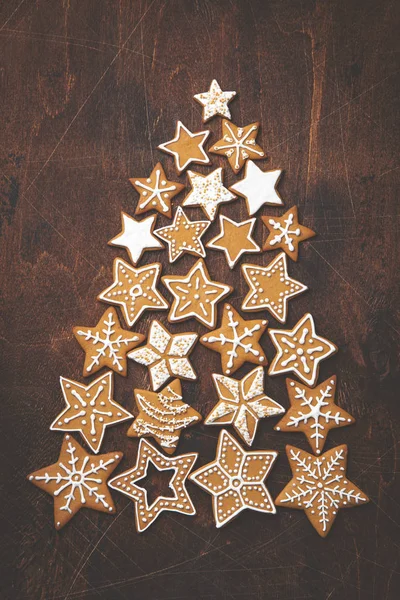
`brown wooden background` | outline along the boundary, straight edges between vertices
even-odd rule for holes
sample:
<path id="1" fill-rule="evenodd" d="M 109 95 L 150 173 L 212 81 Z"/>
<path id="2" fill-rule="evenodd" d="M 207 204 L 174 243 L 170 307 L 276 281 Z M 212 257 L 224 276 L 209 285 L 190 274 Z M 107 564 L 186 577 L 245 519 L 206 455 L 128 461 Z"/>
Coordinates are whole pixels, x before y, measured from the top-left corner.
<path id="1" fill-rule="evenodd" d="M 398 493 L 399 383 L 399 325 L 398 114 L 398 17 L 395 0 L 191 0 L 3 0 L 0 11 L 1 153 L 1 368 L 2 484 L 7 491 L 1 506 L 2 597 L 9 599 L 252 599 L 379 600 L 398 598 L 400 569 L 398 549 L 400 515 Z M 287 207 L 297 203 L 303 221 L 318 232 L 318 238 L 302 245 L 299 263 L 290 265 L 291 274 L 309 286 L 310 291 L 290 303 L 289 327 L 309 309 L 315 317 L 318 331 L 339 345 L 339 354 L 323 364 L 321 377 L 339 374 L 339 402 L 357 418 L 356 426 L 331 432 L 327 448 L 342 442 L 350 444 L 349 475 L 372 499 L 368 507 L 341 511 L 327 540 L 320 539 L 302 512 L 280 509 L 275 518 L 248 511 L 219 531 L 212 521 L 211 498 L 193 484 L 188 485 L 199 514 L 193 518 L 165 513 L 144 535 L 135 533 L 132 504 L 122 495 L 114 494 L 119 512 L 115 518 L 83 509 L 61 533 L 54 531 L 52 499 L 24 480 L 27 473 L 55 461 L 63 435 L 49 431 L 49 425 L 63 406 L 58 380 L 60 375 L 80 379 L 84 355 L 71 334 L 72 326 L 96 324 L 104 309 L 95 296 L 111 282 L 113 257 L 127 254 L 106 244 L 120 229 L 120 209 L 133 213 L 137 197 L 127 177 L 146 176 L 160 157 L 170 177 L 176 177 L 171 159 L 155 150 L 158 144 L 171 138 L 177 118 L 194 131 L 201 129 L 201 108 L 191 96 L 206 89 L 214 76 L 225 90 L 236 89 L 239 97 L 230 105 L 237 124 L 261 120 L 260 142 L 270 158 L 260 166 L 285 169 L 279 189 Z M 183 387 L 192 405 L 206 415 L 216 401 L 209 372 L 220 370 L 219 356 L 198 345 L 192 358 L 201 380 Z M 275 496 L 291 476 L 283 449 L 287 442 L 308 449 L 305 436 L 273 433 L 274 420 L 262 421 L 254 448 L 275 448 L 281 453 L 268 485 Z M 179 451 L 199 451 L 198 466 L 213 459 L 219 428 L 198 426 L 183 434 Z M 230 273 L 222 253 L 208 251 L 211 276 L 236 286 L 231 300 L 238 309 L 246 289 L 238 267 Z M 148 386 L 147 370 L 131 362 L 127 380 L 116 376 L 116 399 L 133 410 L 133 388 Z M 127 454 L 119 470 L 129 468 L 135 460 L 137 441 L 126 438 L 124 425 L 107 431 L 103 450 L 118 449 Z M 165 273 L 185 273 L 195 259 L 187 256 L 171 267 L 165 253 L 148 253 L 143 261 L 162 260 Z M 269 394 L 287 407 L 283 376 L 266 381 Z M 225 206 L 222 212 L 238 220 L 247 216 L 243 199 Z M 136 329 L 145 332 L 153 315 L 166 322 L 166 312 L 143 317 Z M 228 185 L 235 179 L 224 160 L 213 156 L 213 166 L 225 165 Z M 212 142 L 219 138 L 220 120 L 211 121 Z M 206 330 L 193 321 L 172 330 Z M 263 344 L 270 360 L 274 353 L 267 334 Z M 259 223 L 256 237 L 260 243 L 266 232 Z M 251 260 L 270 261 L 272 253 Z M 216 234 L 216 224 L 207 232 L 208 239 Z M 190 216 L 203 216 L 201 211 L 190 209 Z M 264 206 L 262 214 L 275 213 Z"/>

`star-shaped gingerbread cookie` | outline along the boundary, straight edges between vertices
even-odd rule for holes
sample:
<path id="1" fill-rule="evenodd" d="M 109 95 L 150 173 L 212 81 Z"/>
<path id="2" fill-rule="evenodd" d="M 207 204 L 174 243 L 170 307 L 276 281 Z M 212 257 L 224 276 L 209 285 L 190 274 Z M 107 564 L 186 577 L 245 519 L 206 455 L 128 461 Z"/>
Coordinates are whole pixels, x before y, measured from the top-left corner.
<path id="1" fill-rule="evenodd" d="M 190 163 L 211 164 L 203 146 L 211 131 L 204 131 L 193 133 L 186 128 L 181 121 L 178 121 L 176 126 L 175 137 L 169 141 L 159 145 L 158 148 L 174 157 L 176 168 L 179 174 L 183 172 Z"/>
<path id="2" fill-rule="evenodd" d="M 256 220 L 255 218 L 238 223 L 220 214 L 220 233 L 207 243 L 207 247 L 224 251 L 230 269 L 233 269 L 240 257 L 245 253 L 257 253 L 261 251 L 260 247 L 255 242 L 252 235 Z"/>
<path id="3" fill-rule="evenodd" d="M 153 233 L 168 244 L 169 250 L 169 261 L 172 263 L 185 253 L 187 253 L 205 258 L 206 254 L 201 238 L 204 234 L 210 225 L 210 221 L 190 221 L 181 207 L 178 207 L 172 224 L 158 229 Z"/>
<path id="4" fill-rule="evenodd" d="M 222 123 L 222 138 L 210 148 L 210 152 L 216 154 L 226 156 L 233 171 L 237 173 L 241 170 L 245 163 L 249 159 L 256 160 L 265 158 L 265 154 L 261 147 L 255 141 L 258 133 L 259 123 L 252 123 L 243 127 L 238 127 L 228 120 L 224 119 Z"/>
<path id="5" fill-rule="evenodd" d="M 194 96 L 194 99 L 203 106 L 203 122 L 206 122 L 216 115 L 218 115 L 230 119 L 231 117 L 230 111 L 227 104 L 233 99 L 236 94 L 236 91 L 222 91 L 217 81 L 214 79 L 211 84 L 208 92 L 201 93 Z"/>
<path id="6" fill-rule="evenodd" d="M 200 342 L 208 348 L 219 353 L 221 357 L 222 370 L 225 375 L 233 374 L 238 369 L 246 362 L 266 365 L 267 361 L 266 357 L 259 343 L 260 339 L 267 327 L 268 321 L 264 320 L 244 320 L 235 309 L 228 304 L 224 304 L 221 327 L 201 337 Z"/>
<path id="7" fill-rule="evenodd" d="M 122 211 L 122 232 L 108 242 L 109 245 L 126 248 L 129 255 L 130 259 L 135 266 L 138 263 L 144 251 L 162 249 L 163 245 L 153 236 L 153 229 L 155 224 L 156 216 L 152 215 L 141 221 L 138 221 Z"/>
<path id="8" fill-rule="evenodd" d="M 298 257 L 299 243 L 313 237 L 317 234 L 310 229 L 302 225 L 298 221 L 298 213 L 297 206 L 294 206 L 283 215 L 281 217 L 263 216 L 262 220 L 264 224 L 270 232 L 263 246 L 263 251 L 282 249 L 292 260 L 297 261 Z"/>
<path id="9" fill-rule="evenodd" d="M 268 476 L 277 457 L 277 452 L 266 450 L 245 452 L 238 442 L 225 429 L 220 433 L 215 460 L 192 473 L 189 478 L 213 497 L 213 512 L 217 528 L 225 525 L 245 509 L 266 513 L 275 514 L 276 510 L 271 497 L 265 485 L 264 480 Z"/>
<path id="10" fill-rule="evenodd" d="M 188 171 L 188 175 L 192 189 L 183 201 L 183 206 L 200 206 L 210 220 L 214 220 L 218 210 L 219 205 L 231 201 L 237 197 L 224 186 L 222 180 L 222 168 L 217 168 L 208 175 L 204 175 L 192 171 Z"/>
<path id="11" fill-rule="evenodd" d="M 284 204 L 277 190 L 277 186 L 279 182 L 282 172 L 281 170 L 270 170 L 264 171 L 259 168 L 252 160 L 248 160 L 245 167 L 245 177 L 230 187 L 230 189 L 241 196 L 245 199 L 249 215 L 253 215 L 265 204 L 278 206 Z"/>
<path id="12" fill-rule="evenodd" d="M 136 216 L 154 209 L 166 217 L 171 218 L 172 214 L 171 209 L 171 199 L 184 189 L 185 185 L 172 181 L 168 180 L 161 163 L 157 163 L 149 177 L 145 178 L 130 178 L 130 182 L 140 196 L 135 212 Z"/>

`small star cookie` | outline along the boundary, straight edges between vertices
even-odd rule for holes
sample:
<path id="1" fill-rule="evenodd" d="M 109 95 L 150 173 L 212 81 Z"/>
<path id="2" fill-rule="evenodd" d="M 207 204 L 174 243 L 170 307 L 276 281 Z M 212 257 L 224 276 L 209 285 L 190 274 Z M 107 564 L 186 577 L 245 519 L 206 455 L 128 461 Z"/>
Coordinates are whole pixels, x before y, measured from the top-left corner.
<path id="1" fill-rule="evenodd" d="M 139 222 L 122 211 L 122 232 L 108 242 L 109 245 L 126 248 L 129 255 L 130 259 L 135 266 L 138 263 L 144 251 L 149 250 L 156 250 L 164 247 L 154 236 L 153 229 L 155 224 L 156 216 L 151 216 Z"/>
<path id="2" fill-rule="evenodd" d="M 264 224 L 270 232 L 263 247 L 263 251 L 274 250 L 280 248 L 293 260 L 297 262 L 299 243 L 315 236 L 315 232 L 299 223 L 297 206 L 294 206 L 280 217 L 270 217 L 272 216 L 261 217 Z"/>
<path id="3" fill-rule="evenodd" d="M 227 104 L 234 98 L 236 94 L 235 90 L 226 92 L 222 91 L 217 81 L 214 79 L 211 83 L 209 90 L 210 91 L 194 95 L 194 99 L 203 106 L 203 122 L 206 122 L 216 115 L 217 115 L 231 119 L 231 114 Z"/>
<path id="4" fill-rule="evenodd" d="M 225 187 L 222 182 L 222 168 L 217 168 L 208 175 L 204 175 L 192 171 L 188 171 L 188 175 L 192 189 L 183 201 L 183 206 L 200 206 L 206 215 L 210 220 L 214 220 L 220 204 L 229 202 L 237 197 Z"/>
<path id="5" fill-rule="evenodd" d="M 120 305 L 127 323 L 131 328 L 145 310 L 162 310 L 168 308 L 168 303 L 158 291 L 156 287 L 161 273 L 162 266 L 158 263 L 149 264 L 140 268 L 134 268 L 120 258 L 116 258 L 114 262 L 114 283 L 98 295 L 98 299 L 106 303 Z"/>
<path id="6" fill-rule="evenodd" d="M 209 150 L 211 153 L 226 156 L 232 169 L 236 174 L 241 170 L 245 163 L 249 158 L 255 160 L 265 158 L 265 154 L 261 147 L 255 141 L 258 133 L 259 123 L 252 123 L 244 127 L 238 127 L 228 120 L 224 119 L 222 123 L 222 133 L 223 137 L 213 146 Z"/>
<path id="7" fill-rule="evenodd" d="M 158 146 L 159 149 L 173 156 L 175 161 L 176 168 L 179 174 L 183 172 L 190 163 L 211 164 L 203 146 L 211 131 L 203 131 L 196 133 L 192 133 L 185 127 L 181 121 L 178 121 L 176 126 L 175 137 L 171 140 Z"/>
<path id="8" fill-rule="evenodd" d="M 235 309 L 228 304 L 224 305 L 221 327 L 201 337 L 200 342 L 208 348 L 219 353 L 221 357 L 222 370 L 225 375 L 233 374 L 238 369 L 246 362 L 266 365 L 267 361 L 266 357 L 259 343 L 260 339 L 267 327 L 268 321 L 264 320 L 244 320 Z"/>
<path id="9" fill-rule="evenodd" d="M 306 385 L 314 386 L 318 378 L 319 368 L 319 363 L 338 351 L 337 346 L 326 339 L 321 337 L 316 334 L 314 321 L 312 315 L 307 312 L 292 330 L 270 329 L 269 334 L 277 352 L 269 368 L 269 375 L 278 375 L 284 373 L 294 372 Z"/>
<path id="10" fill-rule="evenodd" d="M 201 239 L 204 234 L 210 225 L 210 221 L 190 221 L 187 217 L 182 208 L 178 207 L 171 225 L 157 229 L 154 233 L 161 239 L 167 243 L 169 247 L 169 261 L 172 263 L 185 253 L 191 254 L 196 256 L 205 257 L 206 253 Z"/>
<path id="11" fill-rule="evenodd" d="M 308 288 L 300 282 L 289 277 L 287 269 L 287 261 L 285 253 L 281 252 L 267 267 L 262 267 L 258 265 L 242 264 L 242 272 L 249 287 L 249 291 L 244 300 L 241 307 L 243 311 L 253 312 L 251 311 L 268 310 L 280 323 L 285 323 L 287 317 L 288 303 L 289 299 L 297 296 L 307 290 Z"/>
<path id="12" fill-rule="evenodd" d="M 268 476 L 277 457 L 277 452 L 266 450 L 245 452 L 238 442 L 224 429 L 220 433 L 215 460 L 192 473 L 189 478 L 213 497 L 213 513 L 217 528 L 225 525 L 245 509 L 266 513 L 275 514 L 276 509 L 264 482 L 265 478 Z"/>
<path id="13" fill-rule="evenodd" d="M 146 178 L 134 178 L 128 179 L 140 196 L 135 212 L 136 216 L 154 209 L 170 219 L 172 215 L 171 208 L 171 202 L 172 198 L 182 191 L 186 187 L 182 184 L 168 180 L 160 161 L 154 168 L 150 176 Z"/>
<path id="14" fill-rule="evenodd" d="M 245 174 L 244 178 L 231 186 L 230 189 L 241 196 L 245 199 L 249 215 L 253 215 L 265 204 L 277 206 L 284 204 L 276 189 L 280 179 L 282 172 L 281 170 L 273 170 L 263 171 L 251 160 L 246 162 L 245 170 Z"/>
<path id="15" fill-rule="evenodd" d="M 238 223 L 220 214 L 220 233 L 206 244 L 208 248 L 218 249 L 224 251 L 230 269 L 233 269 L 240 257 L 245 253 L 257 253 L 262 251 L 253 239 L 252 235 L 256 220 L 255 218 Z"/>

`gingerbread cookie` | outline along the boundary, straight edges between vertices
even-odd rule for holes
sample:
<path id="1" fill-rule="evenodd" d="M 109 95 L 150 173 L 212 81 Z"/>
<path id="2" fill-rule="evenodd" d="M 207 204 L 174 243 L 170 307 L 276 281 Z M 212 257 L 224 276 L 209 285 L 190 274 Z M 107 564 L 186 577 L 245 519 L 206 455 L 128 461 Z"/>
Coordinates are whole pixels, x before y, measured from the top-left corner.
<path id="1" fill-rule="evenodd" d="M 172 454 L 176 449 L 182 430 L 201 421 L 203 417 L 194 409 L 182 401 L 181 382 L 176 379 L 159 392 L 155 392 L 139 389 L 134 390 L 135 400 L 139 410 L 139 414 L 127 432 L 128 437 L 153 437 L 168 454 Z"/>
<path id="2" fill-rule="evenodd" d="M 166 217 L 171 218 L 171 199 L 184 189 L 185 185 L 173 181 L 169 181 L 160 162 L 154 168 L 149 177 L 145 178 L 134 178 L 128 179 L 140 196 L 135 212 L 136 216 L 154 209 Z"/>
<path id="3" fill-rule="evenodd" d="M 260 366 L 254 369 L 242 379 L 238 380 L 217 374 L 212 375 L 219 401 L 203 422 L 207 425 L 225 425 L 232 424 L 237 434 L 251 447 L 257 430 L 259 419 L 274 416 L 284 413 L 285 408 L 264 394 L 264 368 Z"/>
<path id="4" fill-rule="evenodd" d="M 162 267 L 160 263 L 155 263 L 144 266 L 140 268 L 134 268 L 120 258 L 114 259 L 114 282 L 99 295 L 98 299 L 110 304 L 115 304 L 121 306 L 125 320 L 131 328 L 145 310 L 163 310 L 169 307 L 167 302 L 159 292 L 156 287 L 160 276 Z"/>
<path id="5" fill-rule="evenodd" d="M 261 251 L 260 247 L 256 243 L 252 237 L 252 233 L 255 225 L 256 219 L 251 219 L 238 223 L 220 214 L 220 233 L 206 244 L 208 248 L 218 249 L 224 251 L 230 269 L 234 269 L 233 268 L 243 253 L 257 253 Z"/>
<path id="6" fill-rule="evenodd" d="M 264 204 L 282 206 L 283 202 L 276 188 L 279 182 L 282 172 L 281 170 L 275 170 L 263 171 L 251 160 L 246 162 L 244 178 L 229 188 L 241 196 L 245 199 L 249 215 L 255 214 Z"/>
<path id="7" fill-rule="evenodd" d="M 289 299 L 297 296 L 307 290 L 308 288 L 300 282 L 289 277 L 287 269 L 287 261 L 285 253 L 281 252 L 267 267 L 263 267 L 256 265 L 246 264 L 242 265 L 242 271 L 248 285 L 249 290 L 241 306 L 242 310 L 250 312 L 262 310 L 268 310 L 280 323 L 285 323 L 287 317 L 288 303 Z"/>
<path id="8" fill-rule="evenodd" d="M 342 445 L 334 448 L 317 457 L 295 447 L 287 446 L 286 450 L 293 476 L 291 480 L 281 492 L 275 501 L 276 505 L 289 508 L 304 510 L 311 523 L 321 537 L 326 537 L 330 530 L 340 508 L 350 507 L 365 504 L 369 501 L 368 497 L 346 477 L 347 457 L 347 445 Z"/>
<path id="9" fill-rule="evenodd" d="M 172 263 L 185 253 L 191 254 L 196 256 L 205 257 L 206 253 L 201 239 L 204 234 L 210 225 L 210 221 L 190 221 L 187 217 L 182 208 L 178 207 L 171 225 L 157 229 L 154 233 L 168 244 L 169 248 L 169 261 Z"/>
<path id="10" fill-rule="evenodd" d="M 214 220 L 220 204 L 229 202 L 237 197 L 224 186 L 222 180 L 222 168 L 217 168 L 208 175 L 204 175 L 192 171 L 188 171 L 188 175 L 192 189 L 183 201 L 183 206 L 200 206 L 210 220 Z"/>
<path id="11" fill-rule="evenodd" d="M 168 457 L 161 453 L 150 443 L 141 438 L 135 466 L 110 480 L 109 486 L 129 497 L 135 504 L 135 519 L 137 531 L 142 532 L 148 528 L 163 511 L 168 511 L 191 515 L 197 514 L 186 489 L 185 482 L 198 456 L 197 453 L 186 454 L 175 457 Z M 159 496 L 150 506 L 147 497 L 147 491 L 137 483 L 146 477 L 150 462 L 159 471 L 169 470 L 173 472 L 169 486 L 168 494 L 164 496 Z"/>
<path id="12" fill-rule="evenodd" d="M 252 123 L 244 127 L 238 127 L 228 120 L 224 119 L 222 123 L 222 137 L 215 145 L 210 148 L 209 152 L 220 155 L 226 156 L 233 171 L 237 174 L 242 168 L 248 159 L 256 160 L 265 158 L 265 154 L 261 147 L 255 141 L 258 133 L 259 123 Z"/>
<path id="13" fill-rule="evenodd" d="M 194 99 L 203 106 L 203 122 L 206 122 L 217 115 L 230 119 L 231 117 L 230 111 L 227 104 L 233 99 L 236 94 L 236 91 L 222 91 L 217 81 L 214 79 L 211 84 L 208 92 L 201 93 L 194 96 Z"/>
<path id="14" fill-rule="evenodd" d="M 208 348 L 219 353 L 221 356 L 222 372 L 226 375 L 232 374 L 246 362 L 266 365 L 267 361 L 266 357 L 259 343 L 260 339 L 267 327 L 268 322 L 265 320 L 244 320 L 234 308 L 225 303 L 222 318 L 221 327 L 201 337 L 200 342 Z"/>
<path id="15" fill-rule="evenodd" d="M 109 241 L 108 244 L 114 246 L 122 247 L 126 249 L 129 255 L 131 262 L 135 265 L 138 263 L 144 251 L 149 250 L 155 250 L 165 248 L 153 235 L 153 229 L 155 224 L 156 216 L 151 216 L 139 222 L 124 212 L 121 213 L 123 226 L 121 233 Z"/>
<path id="16" fill-rule="evenodd" d="M 326 339 L 321 337 L 316 334 L 314 321 L 312 315 L 307 312 L 292 330 L 270 329 L 269 334 L 277 352 L 269 368 L 269 375 L 277 375 L 285 373 L 293 372 L 307 385 L 314 386 L 318 378 L 319 368 L 319 363 L 338 351 L 338 347 Z"/>
<path id="17" fill-rule="evenodd" d="M 315 454 L 321 454 L 330 429 L 343 427 L 354 423 L 355 419 L 347 412 L 335 404 L 336 375 L 328 379 L 313 389 L 290 379 L 285 379 L 291 407 L 279 423 L 275 426 L 275 430 L 287 432 L 304 432 Z"/>
<path id="18" fill-rule="evenodd" d="M 171 140 L 158 146 L 159 149 L 173 156 L 175 161 L 176 168 L 179 174 L 183 172 L 190 163 L 209 164 L 211 163 L 204 149 L 204 144 L 210 134 L 210 131 L 203 131 L 196 133 L 192 133 L 185 127 L 181 121 L 178 121 L 176 126 L 175 137 Z"/>
<path id="19" fill-rule="evenodd" d="M 282 249 L 292 260 L 297 261 L 298 257 L 298 251 L 299 243 L 315 236 L 317 234 L 310 229 L 298 223 L 298 211 L 296 205 L 280 217 L 261 217 L 264 224 L 270 232 L 263 247 L 263 251 Z"/>
<path id="20" fill-rule="evenodd" d="M 65 435 L 63 441 L 59 457 L 57 462 L 32 473 L 27 477 L 30 482 L 54 497 L 54 520 L 56 529 L 60 529 L 83 507 L 112 514 L 116 512 L 113 501 L 107 486 L 107 479 L 117 466 L 124 455 L 120 452 L 112 452 L 96 456 L 88 454 L 70 435 Z"/>
<path id="21" fill-rule="evenodd" d="M 220 433 L 215 460 L 192 473 L 189 478 L 213 497 L 213 513 L 217 528 L 225 525 L 245 509 L 266 513 L 275 514 L 276 509 L 264 482 L 265 478 L 268 476 L 277 457 L 277 452 L 268 450 L 245 452 L 238 442 L 225 429 Z"/>
<path id="22" fill-rule="evenodd" d="M 169 290 L 174 297 L 174 300 L 168 318 L 170 322 L 175 322 L 185 320 L 192 317 L 210 328 L 215 327 L 217 315 L 216 310 L 217 303 L 233 291 L 231 286 L 216 282 L 211 280 L 206 266 L 203 260 L 199 259 L 192 267 L 186 276 L 164 276 L 162 280 L 164 284 Z"/>

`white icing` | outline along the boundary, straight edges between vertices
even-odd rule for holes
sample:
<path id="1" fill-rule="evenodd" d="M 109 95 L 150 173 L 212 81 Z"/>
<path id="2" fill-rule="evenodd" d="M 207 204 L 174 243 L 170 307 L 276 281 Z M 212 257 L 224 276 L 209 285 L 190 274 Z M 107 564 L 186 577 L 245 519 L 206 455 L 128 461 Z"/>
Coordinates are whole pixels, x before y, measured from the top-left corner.
<path id="1" fill-rule="evenodd" d="M 171 140 L 158 146 L 159 149 L 174 156 L 176 167 L 178 172 L 182 172 L 191 162 L 209 164 L 209 159 L 203 147 L 205 142 L 210 134 L 210 131 L 203 131 L 196 133 L 192 133 L 185 127 L 181 121 L 178 121 L 177 124 L 175 137 Z M 197 145 L 202 157 L 203 158 L 196 158 L 190 157 L 184 162 L 181 161 L 180 154 L 176 151 L 170 149 L 169 146 L 179 140 L 181 135 L 182 129 L 190 138 L 194 139 L 198 138 Z"/>
<path id="2" fill-rule="evenodd" d="M 200 206 L 210 220 L 214 220 L 220 204 L 228 202 L 236 198 L 234 194 L 224 187 L 222 180 L 222 168 L 217 168 L 208 175 L 204 175 L 192 171 L 188 171 L 188 175 L 192 189 L 183 201 L 183 206 Z"/>
<path id="3" fill-rule="evenodd" d="M 229 188 L 241 196 L 245 197 L 249 215 L 255 214 L 264 204 L 275 205 L 284 205 L 276 191 L 276 187 L 282 171 L 280 170 L 262 171 L 253 161 L 249 160 L 246 164 L 244 178 L 231 186 Z"/>
<path id="4" fill-rule="evenodd" d="M 138 204 L 138 208 L 142 211 L 147 208 L 149 204 L 153 205 L 147 209 L 156 208 L 157 204 L 159 203 L 163 212 L 165 213 L 169 213 L 170 207 L 169 202 L 164 202 L 170 198 L 170 192 L 175 192 L 177 189 L 177 185 L 171 182 L 168 182 L 162 178 L 162 173 L 160 169 L 156 169 L 156 179 L 154 185 L 151 185 L 151 178 L 147 181 L 147 185 L 138 180 L 134 181 L 135 186 L 141 188 L 141 199 Z"/>
<path id="5" fill-rule="evenodd" d="M 127 251 L 133 264 L 136 265 L 145 250 L 155 250 L 164 247 L 153 234 L 153 228 L 155 224 L 156 216 L 152 215 L 140 221 L 135 220 L 134 218 L 123 212 L 122 217 L 123 228 L 120 234 L 109 241 L 110 245 L 126 248 Z"/>
<path id="6" fill-rule="evenodd" d="M 203 121 L 206 122 L 214 116 L 217 115 L 230 119 L 231 117 L 230 111 L 227 104 L 232 100 L 236 93 L 235 91 L 228 91 L 226 92 L 222 91 L 217 81 L 214 79 L 211 84 L 208 92 L 200 93 L 195 95 L 194 98 L 204 107 L 203 112 Z"/>
<path id="7" fill-rule="evenodd" d="M 219 151 L 224 150 L 227 157 L 230 158 L 233 154 L 235 158 L 234 167 L 233 167 L 235 171 L 239 171 L 241 166 L 240 161 L 245 160 L 255 155 L 260 158 L 265 156 L 264 152 L 255 148 L 255 138 L 248 139 L 253 133 L 258 131 L 258 125 L 254 125 L 244 134 L 244 128 L 238 127 L 235 135 L 231 122 L 223 121 L 222 130 L 226 130 L 221 141 L 213 147 L 213 151 Z"/>
<path id="8" fill-rule="evenodd" d="M 221 214 L 220 216 L 220 233 L 214 238 L 207 243 L 207 247 L 222 250 L 225 254 L 229 267 L 232 269 L 240 258 L 244 253 L 257 253 L 261 251 L 260 247 L 255 242 L 252 235 L 256 221 L 255 218 L 238 223 Z M 222 243 L 218 244 L 219 241 L 225 237 L 225 224 L 228 222 L 239 230 L 240 228 L 247 227 L 248 231 L 246 237 L 249 244 L 247 247 L 239 248 L 235 248 L 235 254 L 230 253 L 232 249 Z"/>
<path id="9" fill-rule="evenodd" d="M 269 242 L 270 246 L 282 243 L 282 239 L 284 244 L 284 245 L 288 246 L 290 252 L 295 252 L 295 247 L 293 243 L 293 237 L 301 237 L 301 230 L 298 226 L 294 229 L 291 229 L 294 219 L 293 213 L 290 213 L 287 219 L 284 219 L 285 226 L 282 227 L 281 223 L 277 221 L 273 218 L 269 218 L 269 223 L 278 233 Z"/>
<path id="10" fill-rule="evenodd" d="M 171 263 L 178 259 L 182 254 L 187 253 L 195 254 L 204 258 L 206 254 L 201 238 L 204 234 L 210 225 L 210 221 L 190 221 L 187 217 L 182 208 L 178 206 L 172 225 L 157 229 L 154 233 L 168 244 L 169 248 L 169 260 Z M 176 237 L 176 232 L 183 227 L 187 234 L 187 238 L 181 243 Z"/>

